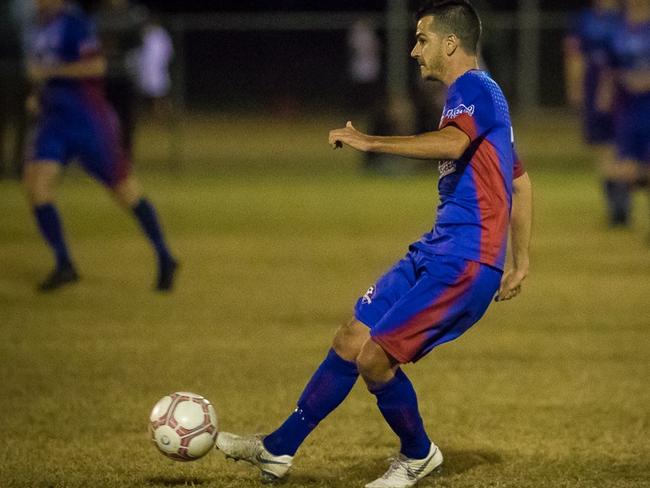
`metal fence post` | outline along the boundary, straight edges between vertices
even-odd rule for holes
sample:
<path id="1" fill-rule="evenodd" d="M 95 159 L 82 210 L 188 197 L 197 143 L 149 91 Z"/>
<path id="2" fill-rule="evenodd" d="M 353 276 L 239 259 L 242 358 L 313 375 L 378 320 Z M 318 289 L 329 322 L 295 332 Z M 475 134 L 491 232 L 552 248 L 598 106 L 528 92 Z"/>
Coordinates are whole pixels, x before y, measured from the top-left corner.
<path id="1" fill-rule="evenodd" d="M 540 56 L 541 20 L 539 0 L 521 0 L 517 18 L 520 38 L 519 42 L 517 80 L 517 102 L 519 110 L 534 110 L 540 107 L 540 96 L 539 92 Z"/>
<path id="2" fill-rule="evenodd" d="M 408 63 L 409 61 L 407 49 L 408 41 L 408 28 L 409 14 L 408 5 L 406 0 L 389 0 L 387 5 L 386 14 L 387 42 L 387 90 L 390 96 L 401 99 L 408 99 L 409 95 Z"/>

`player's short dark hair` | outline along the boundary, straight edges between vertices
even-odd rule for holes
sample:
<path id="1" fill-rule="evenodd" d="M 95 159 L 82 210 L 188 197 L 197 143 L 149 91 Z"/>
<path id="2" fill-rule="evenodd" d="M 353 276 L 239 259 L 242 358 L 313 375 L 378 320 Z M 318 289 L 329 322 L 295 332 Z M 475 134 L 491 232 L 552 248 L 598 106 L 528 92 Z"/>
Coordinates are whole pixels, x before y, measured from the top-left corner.
<path id="1" fill-rule="evenodd" d="M 423 3 L 416 13 L 416 17 L 418 20 L 425 16 L 432 15 L 435 19 L 435 28 L 438 32 L 441 30 L 448 34 L 453 34 L 459 38 L 461 42 L 461 46 L 470 54 L 476 54 L 477 52 L 482 30 L 481 20 L 476 10 L 468 0 L 430 0 Z"/>

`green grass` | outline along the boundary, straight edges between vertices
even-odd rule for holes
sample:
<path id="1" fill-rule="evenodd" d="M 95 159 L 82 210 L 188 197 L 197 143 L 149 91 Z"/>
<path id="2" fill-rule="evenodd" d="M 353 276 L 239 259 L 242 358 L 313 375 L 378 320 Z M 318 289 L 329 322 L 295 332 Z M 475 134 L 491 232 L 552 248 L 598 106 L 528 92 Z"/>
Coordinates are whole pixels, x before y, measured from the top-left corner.
<path id="1" fill-rule="evenodd" d="M 178 174 L 154 170 L 165 154 L 163 136 L 150 129 L 141 137 L 142 180 L 159 210 L 182 264 L 177 290 L 167 297 L 152 293 L 154 257 L 134 224 L 95 184 L 73 171 L 61 189 L 60 204 L 71 246 L 84 278 L 79 285 L 48 296 L 32 291 L 51 264 L 16 182 L 0 182 L 0 428 L 0 487 L 59 487 L 192 486 L 228 488 L 258 486 L 258 474 L 242 464 L 227 463 L 217 452 L 191 464 L 175 463 L 160 456 L 147 439 L 148 412 L 158 398 L 175 390 L 198 391 L 215 403 L 223 429 L 246 432 L 268 432 L 286 417 L 309 376 L 325 354 L 334 329 L 349 316 L 355 299 L 431 225 L 436 201 L 434 174 L 389 179 L 363 177 L 356 170 L 356 156 L 350 152 L 331 152 L 325 143 L 326 131 L 338 120 L 296 121 L 275 127 L 263 119 L 194 119 L 187 128 L 186 168 Z M 457 341 L 439 348 L 418 364 L 406 368 L 417 389 L 426 426 L 447 457 L 443 471 L 421 483 L 422 487 L 609 488 L 650 486 L 650 340 L 650 252 L 644 242 L 648 219 L 646 195 L 637 195 L 633 229 L 611 232 L 604 227 L 597 180 L 566 122 L 541 126 L 522 120 L 520 143 L 535 185 L 536 215 L 532 269 L 523 294 L 512 302 L 493 305 L 482 322 Z M 298 455 L 286 487 L 359 487 L 383 472 L 398 443 L 360 383 L 345 403 L 312 434 Z"/>

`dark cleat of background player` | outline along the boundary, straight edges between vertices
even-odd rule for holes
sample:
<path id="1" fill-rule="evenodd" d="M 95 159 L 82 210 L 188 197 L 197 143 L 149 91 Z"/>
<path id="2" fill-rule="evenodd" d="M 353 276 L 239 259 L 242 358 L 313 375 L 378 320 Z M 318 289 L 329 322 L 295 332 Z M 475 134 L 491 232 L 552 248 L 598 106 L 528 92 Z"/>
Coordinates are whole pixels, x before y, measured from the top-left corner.
<path id="1" fill-rule="evenodd" d="M 57 266 L 48 276 L 43 282 L 38 285 L 38 291 L 43 292 L 49 292 L 58 289 L 67 284 L 78 282 L 80 278 L 76 270 L 72 264 L 62 266 Z"/>
<path id="2" fill-rule="evenodd" d="M 176 273 L 179 267 L 179 263 L 175 259 L 171 258 L 161 263 L 160 263 L 157 283 L 156 286 L 156 290 L 165 292 L 170 291 L 173 289 L 175 278 Z"/>

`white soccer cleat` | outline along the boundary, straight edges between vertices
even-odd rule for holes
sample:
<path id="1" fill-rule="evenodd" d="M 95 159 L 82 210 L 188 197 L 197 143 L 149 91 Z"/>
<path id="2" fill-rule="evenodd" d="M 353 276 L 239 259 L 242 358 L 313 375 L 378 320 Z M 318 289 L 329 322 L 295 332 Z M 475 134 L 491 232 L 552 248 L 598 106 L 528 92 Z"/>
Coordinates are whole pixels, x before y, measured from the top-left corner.
<path id="1" fill-rule="evenodd" d="M 436 445 L 432 443 L 429 453 L 424 459 L 411 459 L 399 454 L 392 462 L 389 468 L 383 476 L 372 482 L 365 485 L 365 488 L 404 488 L 413 486 L 420 480 L 429 474 L 443 463 L 443 456 L 440 450 Z"/>
<path id="2" fill-rule="evenodd" d="M 289 470 L 292 464 L 293 457 L 288 455 L 275 456 L 265 448 L 262 441 L 263 437 L 258 435 L 254 436 L 240 436 L 226 432 L 219 432 L 216 441 L 216 448 L 222 451 L 226 457 L 237 461 L 242 460 L 250 463 L 259 468 L 262 473 L 262 481 L 266 483 L 274 482 L 285 476 Z"/>

